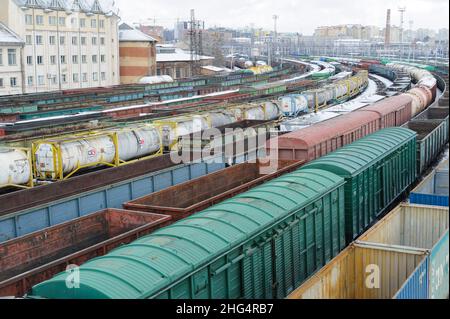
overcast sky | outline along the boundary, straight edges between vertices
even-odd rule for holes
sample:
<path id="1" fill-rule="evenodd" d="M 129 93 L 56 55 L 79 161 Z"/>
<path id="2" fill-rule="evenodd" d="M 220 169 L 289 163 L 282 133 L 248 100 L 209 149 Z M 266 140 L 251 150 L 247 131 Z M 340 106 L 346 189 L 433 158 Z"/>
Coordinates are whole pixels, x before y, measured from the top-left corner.
<path id="1" fill-rule="evenodd" d="M 395 26 L 400 24 L 400 15 L 397 8 L 404 5 L 407 9 L 405 16 L 405 28 L 409 28 L 409 21 L 414 20 L 414 29 L 421 28 L 429 28 L 437 30 L 441 28 L 448 28 L 449 20 L 449 0 L 221 0 L 115 0 L 118 7 L 123 21 L 130 22 L 145 22 L 148 18 L 156 20 L 156 24 L 172 27 L 178 17 L 182 20 L 189 18 L 191 8 L 195 9 L 197 18 L 206 21 L 206 27 L 216 26 L 229 27 L 240 27 L 249 26 L 252 22 L 256 27 L 273 28 L 272 16 L 275 14 L 279 15 L 278 26 L 280 32 L 298 32 L 308 35 L 312 34 L 315 28 L 320 25 L 349 24 L 355 24 L 376 25 L 381 27 L 385 25 L 387 8 L 392 9 L 392 22 Z"/>

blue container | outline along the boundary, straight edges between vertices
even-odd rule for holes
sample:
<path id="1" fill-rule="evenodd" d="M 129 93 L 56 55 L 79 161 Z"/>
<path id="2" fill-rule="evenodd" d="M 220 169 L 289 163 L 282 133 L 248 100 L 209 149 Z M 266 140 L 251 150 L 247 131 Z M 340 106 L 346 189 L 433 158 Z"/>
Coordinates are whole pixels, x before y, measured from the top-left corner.
<path id="1" fill-rule="evenodd" d="M 433 248 L 429 257 L 429 299 L 448 299 L 449 295 L 449 230 L 445 234 L 440 240 Z"/>
<path id="2" fill-rule="evenodd" d="M 404 284 L 394 297 L 394 299 L 428 299 L 429 286 L 428 273 L 428 265 L 429 259 L 425 258 L 422 262 L 411 275 Z"/>
<path id="3" fill-rule="evenodd" d="M 440 165 L 429 175 L 411 192 L 410 197 L 410 203 L 415 204 L 435 206 L 449 206 L 449 186 L 448 163 L 448 159 Z"/>

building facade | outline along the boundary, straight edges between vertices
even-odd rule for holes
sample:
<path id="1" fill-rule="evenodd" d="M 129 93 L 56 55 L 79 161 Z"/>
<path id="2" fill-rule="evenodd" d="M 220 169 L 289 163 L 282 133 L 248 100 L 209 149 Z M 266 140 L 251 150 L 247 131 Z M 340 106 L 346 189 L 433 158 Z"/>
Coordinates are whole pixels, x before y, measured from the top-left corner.
<path id="1" fill-rule="evenodd" d="M 148 76 L 152 76 L 156 75 L 156 39 L 149 36 L 125 23 L 124 23 L 119 26 L 120 60 L 120 80 L 121 84 L 125 84 L 138 83 L 141 78 Z"/>
<path id="2" fill-rule="evenodd" d="M 22 71 L 23 70 L 22 61 L 23 48 L 24 44 L 20 37 L 7 27 L 0 22 L 0 95 L 20 94 L 23 93 L 24 84 L 23 81 L 24 79 Z"/>
<path id="3" fill-rule="evenodd" d="M 196 56 L 192 61 L 190 52 L 187 52 L 170 45 L 157 45 L 157 52 L 156 56 L 157 66 L 157 75 L 167 75 L 175 79 L 190 77 L 200 74 L 202 66 L 207 66 L 214 63 L 214 57 L 206 56 Z M 193 74 L 194 60 L 199 68 L 199 69 L 197 74 Z"/>
<path id="4" fill-rule="evenodd" d="M 0 20 L 18 35 L 25 43 L 23 51 L 23 58 L 25 93 L 114 85 L 119 84 L 120 80 L 119 67 L 118 17 L 113 8 L 98 0 L 70 0 L 66 1 L 58 0 L 0 0 Z"/>

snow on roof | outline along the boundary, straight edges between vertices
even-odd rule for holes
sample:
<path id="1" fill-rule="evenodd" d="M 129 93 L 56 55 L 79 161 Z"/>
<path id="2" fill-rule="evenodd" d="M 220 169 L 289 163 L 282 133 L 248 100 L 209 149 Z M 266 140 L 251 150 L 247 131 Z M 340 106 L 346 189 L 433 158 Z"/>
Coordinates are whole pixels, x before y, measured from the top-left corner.
<path id="1" fill-rule="evenodd" d="M 24 42 L 18 35 L 1 22 L 0 23 L 0 44 L 20 45 L 22 45 Z"/>
<path id="2" fill-rule="evenodd" d="M 59 10 L 84 12 L 89 13 L 89 12 L 93 13 L 112 14 L 118 15 L 118 9 L 115 5 L 114 0 L 14 0 L 18 6 L 25 7 Z"/>
<path id="3" fill-rule="evenodd" d="M 175 48 L 175 52 L 173 53 L 168 53 L 158 52 L 156 56 L 156 61 L 159 62 L 166 62 L 191 61 L 191 56 L 190 52 L 184 51 L 178 48 Z M 210 60 L 214 59 L 214 57 L 206 56 L 197 56 L 197 60 Z"/>
<path id="4" fill-rule="evenodd" d="M 157 42 L 157 40 L 152 37 L 147 35 L 140 31 L 132 27 L 125 23 L 124 23 L 119 26 L 119 41 L 128 42 Z"/>
<path id="5" fill-rule="evenodd" d="M 220 72 L 225 71 L 224 68 L 222 68 L 210 65 L 206 65 L 208 66 L 202 66 L 203 69 L 205 69 L 216 72 Z"/>

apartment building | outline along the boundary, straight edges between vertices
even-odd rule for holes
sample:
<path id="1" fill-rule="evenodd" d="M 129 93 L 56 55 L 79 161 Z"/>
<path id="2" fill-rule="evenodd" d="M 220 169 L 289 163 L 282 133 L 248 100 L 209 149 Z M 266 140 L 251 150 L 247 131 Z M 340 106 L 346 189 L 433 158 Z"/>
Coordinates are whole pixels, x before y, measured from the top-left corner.
<path id="1" fill-rule="evenodd" d="M 99 0 L 0 0 L 0 20 L 12 30 L 24 41 L 23 57 L 24 93 L 115 85 L 120 83 L 119 64 L 118 16 L 114 8 Z"/>
<path id="2" fill-rule="evenodd" d="M 22 53 L 24 44 L 20 37 L 7 27 L 0 22 L 0 95 L 20 94 L 23 93 L 23 78 L 21 60 L 22 62 Z"/>

